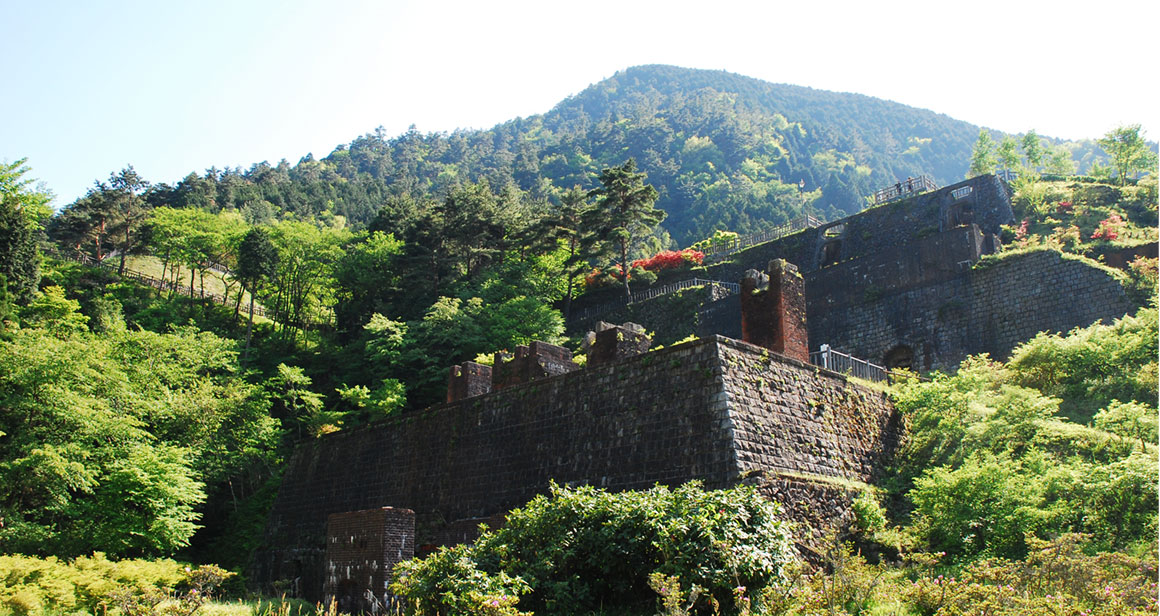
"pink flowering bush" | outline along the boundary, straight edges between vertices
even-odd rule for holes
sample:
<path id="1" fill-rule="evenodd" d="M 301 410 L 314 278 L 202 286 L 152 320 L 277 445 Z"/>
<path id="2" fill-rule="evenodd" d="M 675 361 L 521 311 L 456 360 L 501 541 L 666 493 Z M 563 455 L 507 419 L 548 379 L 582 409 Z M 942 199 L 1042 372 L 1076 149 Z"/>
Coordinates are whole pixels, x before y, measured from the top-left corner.
<path id="1" fill-rule="evenodd" d="M 1108 218 L 1101 221 L 1098 227 L 1091 236 L 1091 239 L 1112 241 L 1118 238 L 1126 224 L 1118 214 L 1111 214 Z"/>

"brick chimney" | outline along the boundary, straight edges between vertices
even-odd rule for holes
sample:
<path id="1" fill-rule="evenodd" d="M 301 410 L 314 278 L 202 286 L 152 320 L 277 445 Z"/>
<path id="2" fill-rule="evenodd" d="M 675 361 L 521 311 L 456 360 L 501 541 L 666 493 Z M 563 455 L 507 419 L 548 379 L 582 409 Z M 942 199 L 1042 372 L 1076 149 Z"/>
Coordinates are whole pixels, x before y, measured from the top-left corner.
<path id="1" fill-rule="evenodd" d="M 782 259 L 769 261 L 768 274 L 752 270 L 747 271 L 741 282 L 742 337 L 745 342 L 766 348 L 783 355 L 808 363 L 809 359 L 804 281 L 796 266 Z"/>

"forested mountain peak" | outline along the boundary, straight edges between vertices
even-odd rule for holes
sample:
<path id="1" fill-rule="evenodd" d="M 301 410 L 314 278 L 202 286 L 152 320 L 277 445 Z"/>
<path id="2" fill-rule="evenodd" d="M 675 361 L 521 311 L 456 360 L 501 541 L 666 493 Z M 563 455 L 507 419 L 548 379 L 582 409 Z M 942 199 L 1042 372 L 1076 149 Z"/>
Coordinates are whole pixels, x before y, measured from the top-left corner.
<path id="1" fill-rule="evenodd" d="M 805 213 L 835 219 L 861 210 L 874 190 L 903 178 L 927 174 L 943 185 L 964 177 L 979 127 L 932 112 L 866 96 L 771 83 L 726 72 L 653 65 L 629 68 L 584 89 L 543 114 L 517 118 L 488 129 L 425 134 L 413 129 L 392 137 L 380 128 L 341 146 L 319 160 L 308 154 L 295 164 L 259 162 L 247 170 L 210 168 L 203 174 L 192 173 L 174 185 L 157 184 L 148 196 L 153 205 L 239 210 L 250 224 L 288 217 L 363 227 L 397 200 L 441 199 L 457 186 L 485 181 L 493 192 L 518 191 L 531 202 L 558 203 L 563 192 L 574 187 L 592 189 L 601 170 L 633 160 L 660 194 L 656 205 L 668 214 L 653 243 L 684 247 L 720 229 L 743 233 L 762 231 Z M 1081 167 L 1087 164 L 1095 143 L 1069 144 Z"/>

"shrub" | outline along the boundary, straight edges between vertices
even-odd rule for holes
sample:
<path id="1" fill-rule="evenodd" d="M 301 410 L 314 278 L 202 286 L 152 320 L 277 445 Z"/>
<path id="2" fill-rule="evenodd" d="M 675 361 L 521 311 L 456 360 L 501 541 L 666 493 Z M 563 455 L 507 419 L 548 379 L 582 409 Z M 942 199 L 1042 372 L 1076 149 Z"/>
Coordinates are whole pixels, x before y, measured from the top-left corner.
<path id="1" fill-rule="evenodd" d="M 233 574 L 211 565 L 191 568 L 170 560 L 133 560 L 111 561 L 99 552 L 90 557 L 80 557 L 69 563 L 53 557 L 43 558 L 15 555 L 0 555 L 0 613 L 8 612 L 18 615 L 60 614 L 91 615 L 113 613 L 125 614 L 150 608 L 164 602 L 183 613 L 190 613 L 207 600 L 221 583 Z"/>
<path id="2" fill-rule="evenodd" d="M 425 560 L 401 563 L 396 570 L 395 592 L 413 601 L 413 614 L 482 613 L 485 607 L 501 607 L 516 614 L 515 598 L 526 593 L 526 609 L 553 614 L 587 613 L 598 610 L 646 610 L 656 605 L 657 595 L 650 589 L 649 575 L 655 572 L 690 589 L 697 586 L 701 607 L 716 604 L 729 613 L 736 610 L 734 589 L 744 587 L 757 596 L 763 588 L 780 581 L 793 553 L 786 524 L 776 519 L 780 508 L 747 486 L 718 491 L 705 491 L 695 482 L 673 489 L 659 486 L 647 491 L 612 494 L 589 487 L 569 489 L 552 486 L 550 495 L 534 498 L 526 507 L 512 511 L 501 529 L 485 532 L 475 544 L 444 549 Z"/>
<path id="3" fill-rule="evenodd" d="M 882 530 L 886 527 L 886 516 L 885 511 L 871 491 L 865 490 L 852 502 L 852 508 L 855 518 L 855 526 L 860 533 L 872 533 Z"/>
<path id="4" fill-rule="evenodd" d="M 640 259 L 633 261 L 631 265 L 633 269 L 638 267 L 648 271 L 660 271 L 666 269 L 675 269 L 693 265 L 700 265 L 703 261 L 705 255 L 700 251 L 692 249 L 687 249 L 680 251 L 662 251 L 647 259 Z"/>
<path id="5" fill-rule="evenodd" d="M 1098 240 L 1106 240 L 1108 241 L 1115 240 L 1123 230 L 1125 223 L 1118 214 L 1113 214 L 1100 222 L 1098 228 L 1092 233 L 1091 238 Z"/>

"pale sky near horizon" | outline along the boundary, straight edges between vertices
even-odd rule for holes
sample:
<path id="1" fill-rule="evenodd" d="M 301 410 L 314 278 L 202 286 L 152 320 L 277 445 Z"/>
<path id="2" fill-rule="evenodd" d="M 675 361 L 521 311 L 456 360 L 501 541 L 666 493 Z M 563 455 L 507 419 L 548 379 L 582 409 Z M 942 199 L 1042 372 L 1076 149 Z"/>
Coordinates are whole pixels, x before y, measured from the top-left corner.
<path id="1" fill-rule="evenodd" d="M 191 171 L 300 159 L 308 153 L 320 157 L 381 125 L 393 137 L 414 123 L 421 132 L 490 127 L 513 118 L 547 112 L 561 100 L 629 66 L 656 64 L 723 70 L 769 81 L 880 97 L 1013 134 L 1035 128 L 1041 135 L 1069 139 L 1097 138 L 1119 124 L 1143 124 L 1148 140 L 1160 139 L 1156 41 L 1160 2 L 1129 0 L 1035 2 L 983 0 L 967 3 L 903 1 L 631 2 L 436 1 L 302 0 L 116 1 L 0 0 L 0 51 L 7 64 L 0 94 L 0 162 L 28 157 L 32 175 L 57 195 L 58 209 L 82 195 L 92 183 L 131 163 L 148 181 L 174 184 Z"/>

